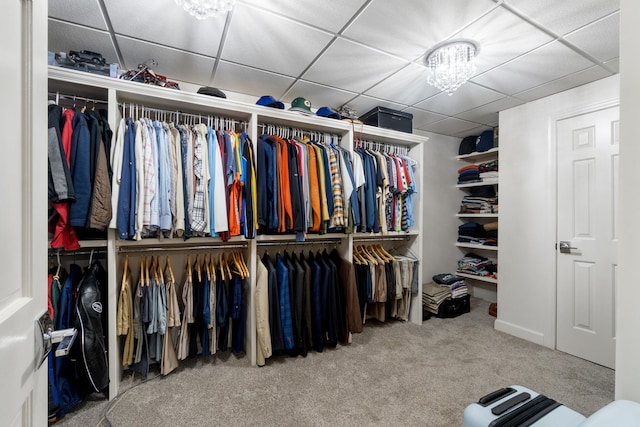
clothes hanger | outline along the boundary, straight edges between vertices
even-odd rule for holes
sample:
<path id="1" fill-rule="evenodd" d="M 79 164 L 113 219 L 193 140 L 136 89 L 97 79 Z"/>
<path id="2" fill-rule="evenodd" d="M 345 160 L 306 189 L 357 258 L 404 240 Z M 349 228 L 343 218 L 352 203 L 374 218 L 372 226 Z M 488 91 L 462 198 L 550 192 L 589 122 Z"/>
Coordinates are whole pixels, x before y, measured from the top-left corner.
<path id="1" fill-rule="evenodd" d="M 240 252 L 235 252 L 234 254 L 234 258 L 239 269 L 241 273 L 241 275 L 243 279 L 248 277 L 249 275 L 248 269 L 244 260 L 243 254 Z"/>
<path id="2" fill-rule="evenodd" d="M 227 277 L 228 275 L 229 279 L 232 277 L 230 268 L 229 261 L 226 256 L 226 254 L 223 254 L 224 264 L 224 265 L 226 269 Z"/>
<path id="3" fill-rule="evenodd" d="M 187 260 L 187 266 L 186 266 L 188 277 L 191 277 L 192 272 L 191 263 L 191 255 L 188 255 Z"/>
<path id="4" fill-rule="evenodd" d="M 167 269 L 172 282 L 173 283 L 175 284 L 175 279 L 174 274 L 172 270 L 170 259 L 170 258 L 167 254 L 166 259 L 166 266 L 165 268 Z"/>
<path id="5" fill-rule="evenodd" d="M 145 257 L 142 257 L 140 261 L 140 275 L 139 280 L 140 286 L 144 286 L 144 277 L 145 277 L 144 273 Z"/>
<path id="6" fill-rule="evenodd" d="M 392 255 L 380 244 L 378 244 L 376 245 L 380 253 L 389 261 L 393 261 L 394 259 L 393 255 Z"/>
<path id="7" fill-rule="evenodd" d="M 201 270 L 201 266 L 199 260 L 199 255 L 196 255 L 195 263 L 196 273 L 197 271 L 198 281 L 200 282 L 202 281 Z"/>
<path id="8" fill-rule="evenodd" d="M 58 279 L 60 274 L 61 268 L 60 252 L 56 252 L 57 264 L 57 268 L 56 273 L 54 277 L 56 279 Z"/>
<path id="9" fill-rule="evenodd" d="M 358 246 L 361 255 L 368 261 L 374 264 L 374 265 L 378 265 L 379 264 L 377 260 L 368 253 L 365 246 L 360 245 L 359 248 Z"/>
<path id="10" fill-rule="evenodd" d="M 161 267 L 161 263 L 160 258 L 161 257 L 157 256 L 156 263 L 156 267 L 157 275 L 159 276 L 160 280 L 160 282 L 156 282 L 157 284 L 162 283 L 164 284 L 164 276 L 163 271 Z"/>
<path id="11" fill-rule="evenodd" d="M 158 285 L 159 281 L 159 279 L 156 265 L 156 261 L 155 257 L 152 256 L 151 259 L 151 267 L 150 267 L 154 277 L 156 286 Z"/>
<path id="12" fill-rule="evenodd" d="M 145 286 L 149 287 L 150 282 L 149 275 L 149 259 L 145 257 Z"/>
<path id="13" fill-rule="evenodd" d="M 240 267 L 235 255 L 235 253 L 231 253 L 229 257 L 231 266 L 231 271 L 235 273 L 242 278 L 243 278 L 244 274 L 243 270 Z"/>
<path id="14" fill-rule="evenodd" d="M 352 257 L 356 264 L 361 265 L 366 264 L 362 259 L 355 249 L 352 254 Z"/>
<path id="15" fill-rule="evenodd" d="M 129 265 L 129 261 L 128 254 L 125 258 L 123 271 L 123 275 L 121 285 L 121 293 L 125 288 L 125 284 L 128 278 Z"/>
<path id="16" fill-rule="evenodd" d="M 209 281 L 211 280 L 210 264 L 209 259 L 209 254 L 206 254 L 206 252 L 203 258 L 203 263 L 205 270 L 206 276 Z"/>
<path id="17" fill-rule="evenodd" d="M 210 258 L 210 268 L 212 280 L 215 281 L 217 280 L 216 272 L 216 268 L 215 261 L 213 253 Z"/>
<path id="18" fill-rule="evenodd" d="M 226 281 L 225 273 L 224 269 L 224 266 L 223 253 L 219 254 L 218 267 L 219 265 L 221 275 L 221 279 L 224 281 Z"/>

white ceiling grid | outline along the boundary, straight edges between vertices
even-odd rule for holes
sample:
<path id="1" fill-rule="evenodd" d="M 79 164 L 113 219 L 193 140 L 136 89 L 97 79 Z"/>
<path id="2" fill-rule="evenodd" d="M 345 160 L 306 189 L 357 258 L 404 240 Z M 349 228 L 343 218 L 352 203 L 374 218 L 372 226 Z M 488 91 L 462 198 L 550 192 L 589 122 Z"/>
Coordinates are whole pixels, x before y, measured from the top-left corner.
<path id="1" fill-rule="evenodd" d="M 227 16 L 199 21 L 182 11 L 173 0 L 49 0 L 49 51 L 86 50 L 101 52 L 109 62 L 118 62 L 124 68 L 133 68 L 152 57 L 158 62 L 155 71 L 171 79 L 201 86 L 214 86 L 224 91 L 258 97 L 269 94 L 287 103 L 299 96 L 309 99 L 314 109 L 324 106 L 339 107 L 347 102 L 361 115 L 377 105 L 413 113 L 413 128 L 458 137 L 478 133 L 498 124 L 498 111 L 609 76 L 619 71 L 619 0 L 393 0 L 237 0 L 235 9 Z M 472 39 L 480 45 L 477 75 L 450 97 L 427 85 L 423 60 L 426 52 L 439 42 L 459 38 Z"/>

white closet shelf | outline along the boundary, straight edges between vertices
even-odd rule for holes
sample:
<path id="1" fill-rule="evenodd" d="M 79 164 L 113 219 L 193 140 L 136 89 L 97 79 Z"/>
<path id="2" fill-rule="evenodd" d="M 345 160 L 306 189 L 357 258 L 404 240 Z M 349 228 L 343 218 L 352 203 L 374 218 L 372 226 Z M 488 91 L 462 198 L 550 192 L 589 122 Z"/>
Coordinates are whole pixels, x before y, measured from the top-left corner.
<path id="1" fill-rule="evenodd" d="M 461 243 L 457 242 L 456 245 L 457 247 L 466 248 L 478 249 L 483 250 L 494 251 L 498 251 L 498 246 L 493 246 L 477 244 L 467 243 Z"/>
<path id="2" fill-rule="evenodd" d="M 489 178 L 479 182 L 474 182 L 466 184 L 458 184 L 457 183 L 456 188 L 465 188 L 482 186 L 491 185 L 498 185 L 498 178 Z"/>
<path id="3" fill-rule="evenodd" d="M 117 249 L 122 248 L 144 248 L 149 247 L 182 248 L 188 249 L 190 247 L 210 245 L 218 245 L 222 247 L 233 244 L 235 245 L 240 244 L 247 245 L 248 240 L 243 237 L 245 236 L 235 236 L 224 242 L 218 237 L 193 237 L 186 240 L 179 238 L 166 238 L 162 239 L 156 238 L 146 238 L 138 241 L 130 240 L 115 240 L 115 246 Z"/>
<path id="4" fill-rule="evenodd" d="M 482 214 L 472 213 L 460 213 L 456 214 L 456 217 L 463 218 L 498 218 L 500 214 L 496 213 L 486 213 Z"/>
<path id="5" fill-rule="evenodd" d="M 107 248 L 107 239 L 96 239 L 94 240 L 79 240 L 78 242 L 80 246 L 79 250 L 89 249 L 96 248 Z M 51 247 L 51 241 L 49 241 L 48 246 L 49 250 L 53 250 Z M 73 251 L 62 251 L 68 253 L 73 253 Z"/>
<path id="6" fill-rule="evenodd" d="M 496 284 L 498 283 L 498 280 L 494 278 L 481 276 L 474 275 L 457 271 L 454 273 L 458 276 L 464 277 L 466 278 L 484 282 Z"/>
<path id="7" fill-rule="evenodd" d="M 491 160 L 495 159 L 499 150 L 499 146 L 491 149 L 484 152 L 475 152 L 468 154 L 455 156 L 457 160 L 462 160 L 470 162 L 479 162 Z"/>

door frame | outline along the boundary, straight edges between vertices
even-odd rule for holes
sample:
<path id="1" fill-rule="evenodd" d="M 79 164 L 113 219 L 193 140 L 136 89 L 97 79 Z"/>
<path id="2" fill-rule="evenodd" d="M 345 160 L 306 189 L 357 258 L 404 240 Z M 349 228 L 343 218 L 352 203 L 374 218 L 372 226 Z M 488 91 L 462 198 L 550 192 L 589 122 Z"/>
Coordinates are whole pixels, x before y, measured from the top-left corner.
<path id="1" fill-rule="evenodd" d="M 558 121 L 569 119 L 582 115 L 596 112 L 610 108 L 620 106 L 620 100 L 618 96 L 609 100 L 600 102 L 587 104 L 579 107 L 566 110 L 561 113 L 549 116 L 549 139 L 548 162 L 550 166 L 548 179 L 550 191 L 548 192 L 550 214 L 553 219 L 553 225 L 548 232 L 549 247 L 554 249 L 555 254 L 552 267 L 554 280 L 552 293 L 544 315 L 546 325 L 545 330 L 550 331 L 549 337 L 545 334 L 544 341 L 545 345 L 552 348 L 557 349 L 557 312 L 558 308 L 557 303 L 558 281 L 558 259 L 559 251 L 555 246 L 559 240 L 558 231 L 558 181 L 557 177 L 558 169 L 558 157 L 557 153 L 559 141 L 558 140 Z"/>

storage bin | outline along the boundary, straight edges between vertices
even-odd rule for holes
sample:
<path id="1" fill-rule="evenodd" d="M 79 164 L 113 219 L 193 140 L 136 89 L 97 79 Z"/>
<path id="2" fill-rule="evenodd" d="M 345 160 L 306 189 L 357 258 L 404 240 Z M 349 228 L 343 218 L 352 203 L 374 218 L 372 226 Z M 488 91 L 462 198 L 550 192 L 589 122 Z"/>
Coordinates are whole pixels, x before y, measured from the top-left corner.
<path id="1" fill-rule="evenodd" d="M 383 128 L 395 130 L 410 133 L 412 133 L 412 114 L 378 106 L 364 114 L 358 118 L 365 124 Z"/>

